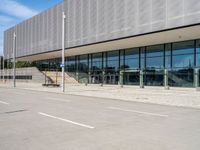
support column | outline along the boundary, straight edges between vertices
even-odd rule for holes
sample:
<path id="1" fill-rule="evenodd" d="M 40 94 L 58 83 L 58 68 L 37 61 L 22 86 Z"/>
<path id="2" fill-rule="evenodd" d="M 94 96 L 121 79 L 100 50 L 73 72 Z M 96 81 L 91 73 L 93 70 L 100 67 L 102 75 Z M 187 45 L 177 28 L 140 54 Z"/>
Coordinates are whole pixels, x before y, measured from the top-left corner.
<path id="1" fill-rule="evenodd" d="M 76 79 L 79 83 L 79 72 L 77 70 L 76 75 Z"/>
<path id="2" fill-rule="evenodd" d="M 62 89 L 62 92 L 65 92 L 65 19 L 66 17 L 64 11 L 62 14 L 62 87 L 61 85 Z"/>
<path id="3" fill-rule="evenodd" d="M 13 86 L 15 89 L 16 85 L 16 34 L 14 31 L 13 38 Z"/>
<path id="4" fill-rule="evenodd" d="M 140 70 L 140 88 L 144 88 L 144 71 L 142 70 Z"/>
<path id="5" fill-rule="evenodd" d="M 89 84 L 93 83 L 91 81 L 91 72 L 89 70 L 88 75 L 88 84 Z"/>
<path id="6" fill-rule="evenodd" d="M 169 74 L 168 73 L 168 69 L 164 69 L 164 88 L 167 90 L 169 90 L 168 78 Z"/>
<path id="7" fill-rule="evenodd" d="M 103 86 L 104 82 L 105 75 L 105 71 L 103 69 L 102 74 L 102 79 L 101 86 Z"/>
<path id="8" fill-rule="evenodd" d="M 195 68 L 194 71 L 194 84 L 195 88 L 199 88 L 199 68 Z"/>
<path id="9" fill-rule="evenodd" d="M 122 71 L 120 71 L 120 80 L 119 81 L 120 87 L 123 87 L 123 76 L 124 72 Z"/>
<path id="10" fill-rule="evenodd" d="M 5 61 L 3 56 L 3 83 L 5 83 Z"/>

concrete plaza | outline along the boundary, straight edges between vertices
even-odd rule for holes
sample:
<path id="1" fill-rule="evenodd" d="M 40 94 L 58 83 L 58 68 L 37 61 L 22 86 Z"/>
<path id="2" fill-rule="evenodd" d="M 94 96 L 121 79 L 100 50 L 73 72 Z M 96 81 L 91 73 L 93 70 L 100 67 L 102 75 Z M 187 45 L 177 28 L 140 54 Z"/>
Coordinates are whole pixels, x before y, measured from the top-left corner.
<path id="1" fill-rule="evenodd" d="M 139 86 L 125 86 L 122 88 L 118 85 L 106 85 L 100 86 L 99 84 L 95 85 L 91 85 L 86 86 L 83 84 L 66 84 L 66 89 L 64 94 L 76 95 L 83 96 L 87 96 L 103 98 L 115 99 L 129 101 L 140 102 L 157 104 L 174 106 L 189 107 L 196 108 L 200 108 L 200 91 L 198 91 L 194 88 L 170 88 L 170 90 L 163 89 L 165 88 L 163 87 L 153 87 L 147 86 L 146 85 L 144 89 L 139 88 Z M 43 88 L 41 83 L 23 83 L 17 82 L 17 88 L 20 89 L 25 89 L 37 91 L 43 91 L 57 93 L 62 93 L 60 88 L 44 87 Z M 10 83 L 0 83 L 0 87 L 5 88 L 12 88 L 12 82 L 8 82 Z"/>

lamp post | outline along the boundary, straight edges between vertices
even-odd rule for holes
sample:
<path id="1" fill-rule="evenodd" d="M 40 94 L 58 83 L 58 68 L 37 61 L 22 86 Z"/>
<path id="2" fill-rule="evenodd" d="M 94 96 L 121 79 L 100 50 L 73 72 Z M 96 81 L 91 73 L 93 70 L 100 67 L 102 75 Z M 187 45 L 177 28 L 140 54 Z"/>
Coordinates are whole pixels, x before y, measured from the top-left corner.
<path id="1" fill-rule="evenodd" d="M 14 31 L 13 38 L 13 86 L 15 89 L 16 85 L 16 34 Z"/>
<path id="2" fill-rule="evenodd" d="M 65 41 L 65 21 L 66 17 L 64 11 L 62 14 L 62 66 L 61 64 L 62 70 L 62 92 L 65 92 L 65 43 L 64 45 Z"/>

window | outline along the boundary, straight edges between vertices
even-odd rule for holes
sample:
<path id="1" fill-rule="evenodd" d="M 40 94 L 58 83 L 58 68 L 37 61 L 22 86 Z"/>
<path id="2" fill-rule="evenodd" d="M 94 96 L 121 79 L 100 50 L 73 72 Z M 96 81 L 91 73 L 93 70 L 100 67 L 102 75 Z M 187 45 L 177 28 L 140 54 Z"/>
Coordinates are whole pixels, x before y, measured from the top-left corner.
<path id="1" fill-rule="evenodd" d="M 139 67 L 139 49 L 137 48 L 133 49 L 129 49 L 125 50 L 125 69 L 138 69 Z"/>
<path id="2" fill-rule="evenodd" d="M 141 47 L 143 48 L 140 48 L 140 69 L 144 69 L 145 67 L 145 47 Z"/>
<path id="3" fill-rule="evenodd" d="M 197 40 L 196 43 L 196 66 L 199 67 L 200 67 L 200 40 Z"/>
<path id="4" fill-rule="evenodd" d="M 160 69 L 164 67 L 164 45 L 156 45 L 154 46 L 148 46 L 146 50 L 146 69 L 150 70 L 155 69 Z"/>
<path id="5" fill-rule="evenodd" d="M 190 68 L 182 68 L 180 69 L 175 69 L 171 71 L 169 71 L 169 84 L 170 86 L 181 87 L 193 87 L 194 79 L 194 69 Z"/>
<path id="6" fill-rule="evenodd" d="M 117 72 L 119 69 L 119 51 L 114 51 L 110 52 L 107 52 L 107 62 L 106 71 L 112 73 Z"/>
<path id="7" fill-rule="evenodd" d="M 80 73 L 81 72 L 84 73 L 82 72 L 87 73 L 88 73 L 88 67 L 89 69 L 88 64 L 88 55 L 82 55 L 80 56 L 79 57 L 78 69 Z"/>
<path id="8" fill-rule="evenodd" d="M 172 53 L 173 67 L 176 68 L 189 68 L 194 66 L 194 41 L 187 41 L 185 42 L 173 43 Z"/>
<path id="9" fill-rule="evenodd" d="M 171 44 L 166 44 L 165 47 L 165 68 L 171 68 Z"/>
<path id="10" fill-rule="evenodd" d="M 95 53 L 97 54 L 92 54 L 92 65 L 91 69 L 93 72 L 100 73 L 102 70 L 102 66 L 103 68 L 102 63 L 102 53 Z"/>
<path id="11" fill-rule="evenodd" d="M 70 57 L 68 57 L 66 63 L 67 63 L 66 66 L 66 70 L 69 72 L 76 72 L 76 57 L 74 56 Z"/>

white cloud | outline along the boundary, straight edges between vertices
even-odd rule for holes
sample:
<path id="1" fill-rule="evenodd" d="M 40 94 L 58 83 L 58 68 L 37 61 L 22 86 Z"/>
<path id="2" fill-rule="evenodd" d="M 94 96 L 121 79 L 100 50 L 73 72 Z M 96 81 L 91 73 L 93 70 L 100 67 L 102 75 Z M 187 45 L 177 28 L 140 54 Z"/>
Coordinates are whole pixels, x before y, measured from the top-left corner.
<path id="1" fill-rule="evenodd" d="M 13 26 L 23 20 L 31 17 L 39 13 L 39 12 L 24 5 L 20 3 L 15 0 L 0 0 L 0 34 L 0 55 L 4 54 L 3 53 L 3 32 L 7 29 Z"/>
<path id="2" fill-rule="evenodd" d="M 0 11 L 6 14 L 17 17 L 17 18 L 26 19 L 35 15 L 39 12 L 37 11 L 32 9 L 22 4 L 17 2 L 18 1 L 10 0 L 1 0 L 0 5 Z"/>
<path id="3" fill-rule="evenodd" d="M 15 18 L 8 16 L 4 15 L 0 15 L 0 55 L 3 55 L 3 34 L 5 30 L 11 27 L 17 23 L 18 23 L 16 19 L 17 18 Z"/>

